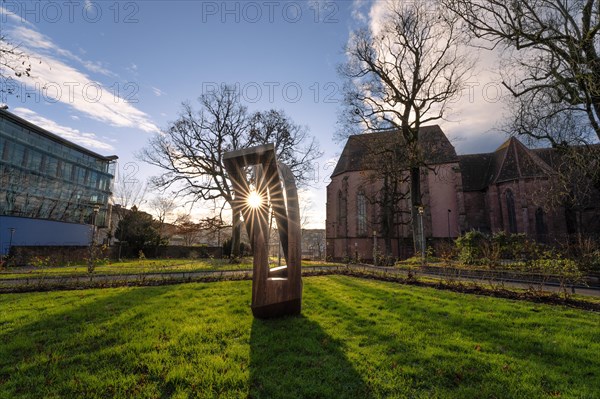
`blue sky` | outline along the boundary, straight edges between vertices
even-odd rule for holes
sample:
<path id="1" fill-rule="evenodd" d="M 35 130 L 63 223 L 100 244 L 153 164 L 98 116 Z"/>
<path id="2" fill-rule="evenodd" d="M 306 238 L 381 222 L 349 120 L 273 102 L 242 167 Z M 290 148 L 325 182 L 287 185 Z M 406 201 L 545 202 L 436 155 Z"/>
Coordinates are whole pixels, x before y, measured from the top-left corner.
<path id="1" fill-rule="evenodd" d="M 325 219 L 325 185 L 343 145 L 334 140 L 342 84 L 336 72 L 336 66 L 344 61 L 343 48 L 352 29 L 376 17 L 377 2 L 361 1 L 260 1 L 254 2 L 222 1 L 57 1 L 27 2 L 6 0 L 0 3 L 0 32 L 31 55 L 34 78 L 17 81 L 20 97 L 10 96 L 0 100 L 8 104 L 11 111 L 52 131 L 104 155 L 118 154 L 120 168 L 143 180 L 159 171 L 136 159 L 134 154 L 146 145 L 150 137 L 177 117 L 182 101 L 196 102 L 197 97 L 217 84 L 236 84 L 250 111 L 281 108 L 297 123 L 308 127 L 311 134 L 319 139 L 324 154 L 316 166 L 315 187 L 303 193 L 304 201 L 311 203 L 308 219 L 310 227 L 323 228 Z M 497 93 L 498 86 L 484 67 L 461 98 L 451 121 L 441 125 L 454 141 L 459 153 L 485 152 L 494 150 L 505 137 L 491 132 L 503 111 Z M 203 217 L 210 211 L 197 205 L 192 214 Z"/>

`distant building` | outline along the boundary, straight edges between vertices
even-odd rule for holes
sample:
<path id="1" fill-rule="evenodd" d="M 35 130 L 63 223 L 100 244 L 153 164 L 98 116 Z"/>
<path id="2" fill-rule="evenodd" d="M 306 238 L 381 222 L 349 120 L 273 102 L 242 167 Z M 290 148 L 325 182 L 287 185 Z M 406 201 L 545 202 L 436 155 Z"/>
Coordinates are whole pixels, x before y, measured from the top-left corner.
<path id="1" fill-rule="evenodd" d="M 509 139 L 492 153 L 459 156 L 439 126 L 421 127 L 419 146 L 427 167 L 421 167 L 421 187 L 423 210 L 423 228 L 429 247 L 470 230 L 478 230 L 488 233 L 503 231 L 510 233 L 523 233 L 541 241 L 560 240 L 578 232 L 585 232 L 597 235 L 600 231 L 600 196 L 596 190 L 591 190 L 593 198 L 586 207 L 577 210 L 565 205 L 548 210 L 542 205 L 555 176 L 560 157 L 557 151 L 552 149 L 528 149 L 516 138 Z M 352 136 L 348 139 L 327 188 L 326 248 L 328 258 L 336 260 L 358 258 L 372 261 L 374 250 L 379 254 L 390 253 L 395 257 L 406 258 L 414 253 L 412 234 L 408 171 L 401 171 L 398 193 L 404 194 L 394 200 L 391 211 L 384 204 L 383 196 L 385 183 L 380 170 L 386 169 L 385 161 L 376 157 L 386 151 L 405 151 L 399 135 L 396 130 Z"/>
<path id="2" fill-rule="evenodd" d="M 100 227 L 106 227 L 110 217 L 109 198 L 111 194 L 115 165 L 117 156 L 103 156 L 64 139 L 21 118 L 5 110 L 0 110 L 0 246 L 3 253 L 10 240 L 9 229 L 12 229 L 12 245 L 86 245 L 90 243 L 89 226 L 93 223 Z"/>

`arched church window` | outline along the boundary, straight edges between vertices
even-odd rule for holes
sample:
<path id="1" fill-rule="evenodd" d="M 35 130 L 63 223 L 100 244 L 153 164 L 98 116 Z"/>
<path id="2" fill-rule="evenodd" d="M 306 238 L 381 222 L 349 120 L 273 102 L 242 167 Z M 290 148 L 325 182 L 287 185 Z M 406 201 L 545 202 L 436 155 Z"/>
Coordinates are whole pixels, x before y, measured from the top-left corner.
<path id="1" fill-rule="evenodd" d="M 357 234 L 360 236 L 365 236 L 367 233 L 367 208 L 366 197 L 363 191 L 361 189 L 357 196 Z"/>

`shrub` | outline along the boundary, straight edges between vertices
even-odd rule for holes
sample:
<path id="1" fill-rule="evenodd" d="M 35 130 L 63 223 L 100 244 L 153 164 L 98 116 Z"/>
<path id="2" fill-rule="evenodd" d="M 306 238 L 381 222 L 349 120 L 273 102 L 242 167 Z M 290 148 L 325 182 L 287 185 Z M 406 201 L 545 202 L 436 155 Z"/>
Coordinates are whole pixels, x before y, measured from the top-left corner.
<path id="1" fill-rule="evenodd" d="M 600 246 L 598 242 L 590 238 L 586 238 L 580 243 L 576 249 L 575 254 L 575 258 L 581 270 L 588 272 L 596 273 L 600 273 Z"/>
<path id="2" fill-rule="evenodd" d="M 479 264 L 483 256 L 481 248 L 487 240 L 486 236 L 482 233 L 480 231 L 472 230 L 457 238 L 455 242 L 459 253 L 458 257 L 461 262 L 471 265 Z"/>
<path id="3" fill-rule="evenodd" d="M 455 241 L 458 253 L 458 257 L 461 262 L 468 265 L 486 265 L 493 268 L 499 265 L 501 259 L 521 260 L 532 259 L 537 259 L 542 248 L 540 245 L 533 241 L 528 240 L 525 234 L 508 234 L 503 231 L 497 232 L 490 236 L 477 231 L 470 231 L 459 237 Z"/>
<path id="4" fill-rule="evenodd" d="M 529 260 L 527 263 L 528 269 L 530 272 L 543 275 L 545 281 L 549 278 L 557 278 L 564 296 L 568 295 L 567 287 L 581 282 L 583 278 L 583 274 L 575 261 L 571 259 L 565 258 L 553 251 L 544 251 L 538 259 Z"/>
<path id="5" fill-rule="evenodd" d="M 522 258 L 525 254 L 529 243 L 525 234 L 508 234 L 502 230 L 492 235 L 490 241 L 491 246 L 495 248 L 498 252 L 501 259 L 512 259 L 517 260 Z"/>
<path id="6" fill-rule="evenodd" d="M 52 261 L 51 257 L 47 256 L 48 257 L 39 256 L 35 256 L 31 258 L 30 264 L 35 267 L 40 268 L 52 266 Z"/>

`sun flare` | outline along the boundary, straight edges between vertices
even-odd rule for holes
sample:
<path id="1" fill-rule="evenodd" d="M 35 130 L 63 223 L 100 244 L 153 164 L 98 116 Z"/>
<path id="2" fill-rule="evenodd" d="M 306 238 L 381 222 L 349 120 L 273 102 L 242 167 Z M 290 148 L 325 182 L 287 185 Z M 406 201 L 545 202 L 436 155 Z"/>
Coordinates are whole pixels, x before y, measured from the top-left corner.
<path id="1" fill-rule="evenodd" d="M 262 197 L 255 191 L 251 191 L 248 196 L 247 199 L 247 203 L 250 208 L 255 209 L 259 208 L 262 204 Z"/>

